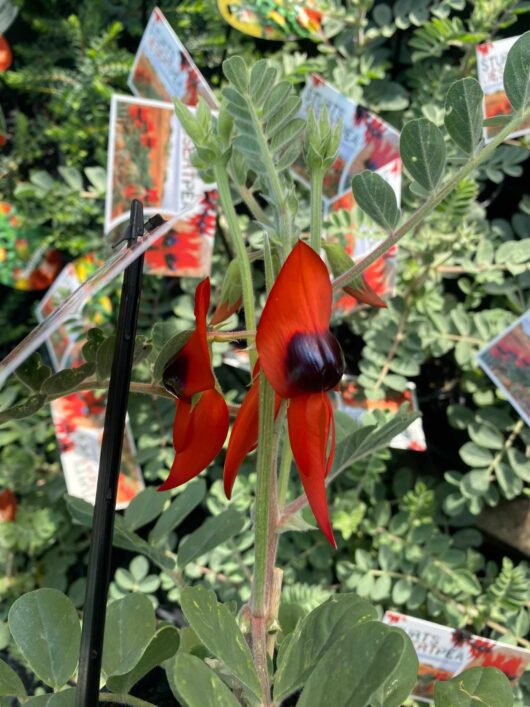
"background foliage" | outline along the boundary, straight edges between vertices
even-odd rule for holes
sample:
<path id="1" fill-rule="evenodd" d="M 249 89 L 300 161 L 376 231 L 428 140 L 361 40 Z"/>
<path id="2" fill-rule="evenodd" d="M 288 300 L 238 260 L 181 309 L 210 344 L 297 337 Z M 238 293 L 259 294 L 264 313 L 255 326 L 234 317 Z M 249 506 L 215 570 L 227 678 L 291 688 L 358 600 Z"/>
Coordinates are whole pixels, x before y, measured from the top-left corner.
<path id="1" fill-rule="evenodd" d="M 402 391 L 409 380 L 416 382 L 428 444 L 427 453 L 381 449 L 352 462 L 332 488 L 332 521 L 340 539 L 338 552 L 332 552 L 317 532 L 283 534 L 278 562 L 285 570 L 280 633 L 338 591 L 355 592 L 382 611 L 391 608 L 528 647 L 530 570 L 524 554 L 498 542 L 482 517 L 483 509 L 528 498 L 530 432 L 476 364 L 476 351 L 530 307 L 529 199 L 526 192 L 528 144 L 525 138 L 504 146 L 462 183 L 399 248 L 397 293 L 386 310 L 362 310 L 334 323 L 346 350 L 348 369 L 371 398 L 381 398 L 389 391 Z M 37 226 L 68 259 L 85 252 L 104 253 L 102 227 L 109 100 L 113 91 L 128 92 L 125 79 L 151 7 L 137 0 L 125 7 L 101 2 L 54 2 L 25 2 L 8 36 L 16 58 L 11 70 L 0 76 L 8 139 L 0 154 L 0 200 L 16 204 L 23 228 Z M 408 119 L 425 117 L 443 126 L 445 96 L 450 82 L 475 74 L 474 46 L 480 41 L 523 33 L 528 27 L 528 3 L 505 0 L 427 0 L 384 3 L 365 0 L 331 3 L 326 42 L 257 43 L 224 25 L 213 2 L 190 0 L 161 7 L 214 87 L 222 86 L 220 63 L 227 55 L 238 53 L 253 61 L 263 55 L 296 87 L 314 70 L 400 129 Z M 211 587 L 222 601 L 246 602 L 252 566 L 252 535 L 248 516 L 254 485 L 251 459 L 237 481 L 231 505 L 224 499 L 218 466 L 173 496 L 152 492 L 171 466 L 172 402 L 132 395 L 130 413 L 140 463 L 149 487 L 118 520 L 112 599 L 135 604 L 151 627 L 138 637 L 137 655 L 107 669 L 107 685 L 117 692 L 130 686 L 111 679 L 133 669 L 151 641 L 168 658 L 178 639 L 163 623 L 155 630 L 153 618 L 184 624 L 178 607 L 184 586 L 198 581 Z M 0 428 L 0 488 L 14 491 L 19 502 L 14 522 L 0 522 L 0 646 L 12 660 L 34 665 L 7 630 L 7 614 L 15 599 L 31 589 L 46 588 L 66 593 L 72 606 L 82 608 L 90 508 L 66 496 L 55 438 L 47 408 L 32 417 L 8 422 Z M 140 333 L 151 338 L 152 352 L 137 368 L 138 378 L 150 379 L 150 365 L 171 334 L 190 327 L 195 282 L 145 278 L 140 317 Z M 40 295 L 1 288 L 0 347 L 4 353 L 35 324 L 31 307 Z M 222 387 L 233 401 L 241 398 L 246 380 L 238 371 L 220 365 L 224 344 L 217 344 L 215 362 Z M 213 268 L 215 287 L 230 258 L 220 223 Z M 0 393 L 2 409 L 25 398 L 25 386 L 15 378 Z M 260 231 L 242 207 L 238 216 L 252 246 L 259 242 Z M 405 182 L 402 207 L 406 215 L 418 205 L 419 198 Z M 306 196 L 301 192 L 297 226 L 304 231 L 309 223 Z M 462 152 L 447 140 L 449 171 L 462 163 Z M 328 234 L 339 234 L 345 223 L 337 217 L 326 224 Z M 515 704 L 530 704 L 526 695 L 524 679 Z M 180 641 L 196 642 L 196 636 L 180 633 Z M 54 686 L 43 672 L 35 671 L 44 683 Z M 111 321 L 101 327 L 107 335 L 113 330 Z M 155 687 L 139 682 L 146 695 Z M 186 672 L 185 663 L 173 669 Z"/>

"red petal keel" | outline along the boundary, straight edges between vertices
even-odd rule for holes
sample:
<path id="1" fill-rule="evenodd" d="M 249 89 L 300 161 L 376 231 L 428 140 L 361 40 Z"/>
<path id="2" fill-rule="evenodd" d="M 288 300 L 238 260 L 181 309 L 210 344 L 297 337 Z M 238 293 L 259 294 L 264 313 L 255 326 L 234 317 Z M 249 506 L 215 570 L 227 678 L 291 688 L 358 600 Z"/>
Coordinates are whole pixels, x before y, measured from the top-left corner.
<path id="1" fill-rule="evenodd" d="M 208 277 L 197 286 L 195 296 L 195 308 L 196 328 L 182 348 L 164 370 L 164 385 L 177 396 L 189 398 L 198 393 L 215 387 L 215 379 L 212 372 L 207 339 L 207 332 L 206 317 L 208 309 L 210 296 L 210 281 Z"/>
<path id="2" fill-rule="evenodd" d="M 328 425 L 329 429 L 326 430 L 326 440 L 330 439 L 329 438 L 329 430 L 331 433 L 331 441 L 329 445 L 329 451 L 328 458 L 326 464 L 326 478 L 329 474 L 333 461 L 335 452 L 336 442 L 336 432 L 334 415 L 332 406 L 328 395 L 326 395 L 326 405 L 328 409 L 329 421 Z"/>
<path id="3" fill-rule="evenodd" d="M 242 403 L 235 420 L 226 453 L 224 468 L 224 488 L 226 496 L 230 500 L 234 483 L 241 465 L 247 455 L 256 448 L 258 442 L 259 420 L 259 359 L 254 368 L 254 380 Z M 276 418 L 281 402 L 280 396 L 275 396 L 275 405 L 274 414 Z"/>
<path id="4" fill-rule="evenodd" d="M 233 487 L 238 471 L 245 458 L 257 445 L 258 435 L 259 391 L 259 374 L 254 380 L 242 403 L 234 423 L 227 449 L 224 467 L 224 488 L 226 496 L 230 500 Z"/>
<path id="5" fill-rule="evenodd" d="M 228 433 L 229 421 L 228 409 L 223 397 L 215 388 L 204 392 L 198 401 L 191 409 L 187 422 L 185 444 L 177 452 L 168 478 L 158 490 L 163 491 L 179 486 L 195 477 L 209 465 L 220 451 Z M 174 436 L 181 445 L 182 435 L 174 429 Z"/>
<path id="6" fill-rule="evenodd" d="M 265 306 L 257 329 L 256 344 L 261 363 L 267 377 L 276 392 L 282 397 L 287 398 L 301 391 L 293 389 L 286 363 L 292 342 L 301 335 L 323 335 L 329 331 L 332 301 L 332 289 L 327 268 L 321 258 L 307 245 L 299 241 L 286 260 L 270 293 Z"/>
<path id="7" fill-rule="evenodd" d="M 191 399 L 176 400 L 176 413 L 173 426 L 173 445 L 176 452 L 182 451 L 186 445 L 188 427 L 190 420 L 191 412 L 192 408 Z"/>
<path id="8" fill-rule="evenodd" d="M 290 401 L 287 415 L 288 421 L 289 437 L 293 454 L 308 501 L 317 522 L 320 528 L 332 546 L 336 549 L 336 545 L 330 521 L 326 495 L 325 478 L 327 472 L 326 465 L 326 456 L 332 411 L 326 392 L 308 395 L 298 396 Z"/>

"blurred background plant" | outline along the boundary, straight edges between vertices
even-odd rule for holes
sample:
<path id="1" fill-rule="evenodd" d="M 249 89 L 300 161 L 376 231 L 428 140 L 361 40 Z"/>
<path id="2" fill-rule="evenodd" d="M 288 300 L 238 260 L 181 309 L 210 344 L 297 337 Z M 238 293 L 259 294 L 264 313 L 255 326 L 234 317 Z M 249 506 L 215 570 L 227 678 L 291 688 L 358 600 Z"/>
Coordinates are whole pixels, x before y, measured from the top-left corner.
<path id="1" fill-rule="evenodd" d="M 317 532 L 286 532 L 280 542 L 279 565 L 285 568 L 283 620 L 307 613 L 335 591 L 354 591 L 383 609 L 391 608 L 529 647 L 529 430 L 478 367 L 475 353 L 530 307 L 530 200 L 528 196 L 528 137 L 502 147 L 440 205 L 399 249 L 396 293 L 385 310 L 364 309 L 334 320 L 346 353 L 348 371 L 372 400 L 415 382 L 427 440 L 427 452 L 381 449 L 355 463 L 336 481 L 330 497 L 339 550 L 333 553 Z M 151 8 L 141 0 L 120 5 L 97 0 L 37 2 L 25 0 L 8 35 L 15 56 L 12 69 L 0 75 L 7 140 L 0 150 L 0 200 L 16 205 L 22 228 L 39 227 L 46 242 L 61 250 L 66 260 L 87 252 L 105 253 L 102 233 L 109 103 L 112 92 L 128 93 L 126 77 Z M 346 94 L 400 128 L 405 120 L 423 116 L 443 125 L 445 93 L 451 81 L 475 74 L 474 46 L 481 41 L 520 34 L 528 28 L 529 4 L 511 0 L 331 1 L 325 42 L 267 42 L 243 36 L 223 23 L 214 2 L 187 0 L 179 4 L 161 3 L 161 8 L 214 88 L 221 86 L 220 62 L 235 52 L 253 60 L 265 55 L 295 85 L 316 70 Z M 223 497 L 220 465 L 173 496 L 151 492 L 171 467 L 173 405 L 169 400 L 131 395 L 130 414 L 138 456 L 148 487 L 118 523 L 112 599 L 144 593 L 162 618 L 181 622 L 177 605 L 184 583 L 207 582 L 223 601 L 246 602 L 252 566 L 252 533 L 246 520 L 252 499 L 252 474 L 240 474 L 230 506 Z M 78 609 L 82 604 L 90 509 L 65 497 L 57 445 L 47 407 L 28 419 L 10 421 L 0 428 L 0 490 L 14 493 L 10 511 L 0 516 L 0 621 L 16 597 L 38 586 L 65 591 Z M 151 340 L 154 353 L 137 367 L 137 377 L 149 380 L 152 360 L 169 336 L 190 326 L 195 281 L 145 277 L 139 332 Z M 35 323 L 33 306 L 43 293 L 16 291 L 1 285 L 0 350 L 4 355 Z M 214 361 L 221 386 L 231 400 L 241 400 L 246 379 L 238 371 L 221 363 L 227 344 L 216 344 Z M 519 503 L 527 523 L 499 538 L 497 509 L 513 509 Z M 214 289 L 231 258 L 220 224 L 214 258 Z M 23 398 L 23 384 L 11 383 L 0 392 L 2 409 Z M 260 244 L 261 230 L 241 207 L 239 217 L 253 247 Z M 19 658 L 4 624 L 0 623 L 0 648 Z M 347 222 L 336 216 L 325 224 L 327 234 L 340 237 Z M 309 209 L 306 195 L 300 190 L 299 227 L 307 229 Z M 413 211 L 419 199 L 404 183 L 403 211 Z M 448 141 L 449 169 L 457 169 L 463 155 Z M 525 688 L 524 679 L 517 704 L 530 704 Z M 301 514 L 299 528 L 307 528 L 312 519 Z"/>

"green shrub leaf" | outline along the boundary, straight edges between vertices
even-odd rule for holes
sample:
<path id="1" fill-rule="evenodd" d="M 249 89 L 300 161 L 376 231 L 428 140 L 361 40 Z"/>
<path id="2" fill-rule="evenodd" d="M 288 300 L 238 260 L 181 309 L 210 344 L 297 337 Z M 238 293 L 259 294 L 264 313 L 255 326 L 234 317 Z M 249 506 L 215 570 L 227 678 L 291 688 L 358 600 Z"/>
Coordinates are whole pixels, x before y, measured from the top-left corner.
<path id="1" fill-rule="evenodd" d="M 9 612 L 8 619 L 10 631 L 19 649 L 37 676 L 48 685 L 54 688 L 59 688 L 66 684 L 73 674 L 77 666 L 80 637 L 80 625 L 76 609 L 70 599 L 57 590 L 49 588 L 41 588 L 23 595 L 14 602 Z"/>
<path id="2" fill-rule="evenodd" d="M 420 118 L 408 122 L 402 130 L 400 140 L 400 151 L 404 166 L 416 182 L 428 192 L 434 191 L 438 184 L 444 171 L 446 159 L 446 152 L 444 140 L 442 133 L 432 122 L 425 118 Z"/>
<path id="3" fill-rule="evenodd" d="M 298 623 L 293 633 L 287 648 L 282 653 L 275 680 L 274 691 L 274 700 L 280 702 L 290 694 L 301 688 L 310 675 L 318 661 L 333 644 L 338 641 L 358 623 L 375 619 L 377 615 L 376 609 L 366 601 L 353 594 L 338 594 L 314 610 Z"/>
<path id="4" fill-rule="evenodd" d="M 492 707 L 511 707 L 513 703 L 513 692 L 509 680 L 499 669 L 491 667 L 476 667 L 465 671 L 451 679 L 446 681 L 436 681 L 434 688 L 434 701 L 435 707 Z"/>
<path id="5" fill-rule="evenodd" d="M 66 369 L 55 374 L 47 378 L 43 383 L 41 387 L 41 392 L 47 395 L 56 396 L 61 396 L 70 392 L 76 388 L 88 377 L 94 373 L 96 366 L 92 363 L 86 363 L 74 369 Z"/>
<path id="6" fill-rule="evenodd" d="M 400 213 L 394 191 L 388 182 L 383 179 L 379 174 L 366 170 L 359 174 L 354 176 L 352 180 L 352 190 L 356 201 L 359 206 L 370 218 L 387 231 L 393 231 L 399 220 Z"/>
<path id="7" fill-rule="evenodd" d="M 250 650 L 240 630 L 236 620 L 227 607 L 217 602 L 214 592 L 200 587 L 185 588 L 181 594 L 181 604 L 183 612 L 188 622 L 200 640 L 211 653 L 222 661 L 230 672 L 257 697 L 261 697 L 261 688 Z"/>
<path id="8" fill-rule="evenodd" d="M 169 493 L 159 492 L 152 486 L 146 488 L 134 497 L 125 511 L 123 518 L 124 525 L 130 530 L 134 531 L 150 522 L 159 516 L 165 503 L 169 497 Z"/>
<path id="9" fill-rule="evenodd" d="M 155 544 L 163 542 L 174 529 L 178 527 L 183 520 L 200 504 L 206 492 L 206 484 L 203 478 L 198 478 L 188 485 L 172 502 L 168 509 L 161 514 L 149 535 L 149 542 Z"/>
<path id="10" fill-rule="evenodd" d="M 154 611 L 152 603 L 144 594 L 133 593 L 113 602 L 108 606 L 107 611 L 102 661 L 102 670 L 106 676 L 123 675 L 133 669 L 140 660 L 154 636 L 156 624 Z"/>
<path id="11" fill-rule="evenodd" d="M 132 669 L 127 673 L 115 676 L 109 677 L 107 681 L 107 686 L 111 691 L 126 694 L 144 676 L 163 662 L 174 656 L 179 646 L 179 637 L 178 630 L 172 626 L 164 626 L 156 632 L 140 659 Z"/>
<path id="12" fill-rule="evenodd" d="M 483 92 L 478 81 L 474 78 L 468 77 L 451 84 L 446 97 L 444 122 L 447 130 L 451 137 L 458 146 L 468 154 L 473 154 L 482 134 L 482 108 Z"/>
<path id="13" fill-rule="evenodd" d="M 530 30 L 521 36 L 515 43 L 510 50 L 507 57 L 503 76 L 504 88 L 512 106 L 516 110 L 522 110 L 527 106 L 530 99 Z"/>
<path id="14" fill-rule="evenodd" d="M 0 696 L 25 696 L 26 692 L 25 688 L 20 678 L 14 670 L 6 663 L 2 660 L 0 660 Z"/>
<path id="15" fill-rule="evenodd" d="M 417 679 L 418 660 L 410 638 L 402 631 L 376 621 L 369 621 L 355 626 L 330 646 L 311 673 L 306 682 L 296 707 L 320 707 L 325 704 L 331 704 L 335 707 L 364 707 L 368 705 L 377 705 L 381 707 L 399 707 L 409 695 Z"/>
<path id="16" fill-rule="evenodd" d="M 179 653 L 170 667 L 172 674 L 170 684 L 174 686 L 175 696 L 186 707 L 239 707 L 240 703 L 216 673 L 197 657 L 186 653 Z"/>
<path id="17" fill-rule="evenodd" d="M 216 516 L 210 517 L 195 531 L 183 539 L 178 548 L 178 565 L 181 569 L 201 555 L 211 550 L 232 537 L 241 530 L 244 524 L 244 515 L 230 508 Z"/>

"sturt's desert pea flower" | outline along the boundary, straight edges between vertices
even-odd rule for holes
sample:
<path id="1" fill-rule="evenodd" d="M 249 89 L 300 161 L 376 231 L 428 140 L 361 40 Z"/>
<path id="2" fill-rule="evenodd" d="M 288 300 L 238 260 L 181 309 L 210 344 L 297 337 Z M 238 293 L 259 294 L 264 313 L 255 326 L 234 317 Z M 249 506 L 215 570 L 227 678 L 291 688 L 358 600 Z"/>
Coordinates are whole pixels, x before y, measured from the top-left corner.
<path id="1" fill-rule="evenodd" d="M 164 370 L 163 381 L 166 389 L 176 396 L 176 412 L 173 430 L 173 443 L 176 455 L 168 477 L 159 489 L 161 491 L 177 487 L 193 478 L 209 465 L 221 449 L 228 433 L 229 417 L 227 405 L 221 393 L 216 389 L 208 345 L 206 320 L 210 299 L 210 281 L 207 277 L 196 288 L 194 312 L 197 326 L 184 345 L 168 363 Z"/>
<path id="2" fill-rule="evenodd" d="M 335 546 L 326 499 L 325 481 L 333 459 L 335 444 L 334 418 L 327 392 L 338 384 L 344 372 L 344 359 L 340 345 L 329 329 L 332 306 L 332 288 L 328 271 L 322 260 L 309 246 L 299 241 L 285 262 L 269 295 L 257 329 L 256 342 L 260 366 L 278 398 L 289 400 L 287 415 L 289 438 L 295 462 L 310 506 L 321 529 L 331 544 Z M 224 472 L 226 493 L 229 498 L 241 461 L 257 443 L 259 379 L 257 375 L 238 413 L 228 447 Z"/>

